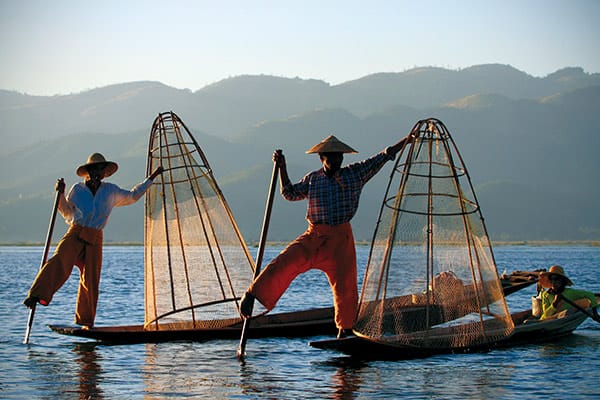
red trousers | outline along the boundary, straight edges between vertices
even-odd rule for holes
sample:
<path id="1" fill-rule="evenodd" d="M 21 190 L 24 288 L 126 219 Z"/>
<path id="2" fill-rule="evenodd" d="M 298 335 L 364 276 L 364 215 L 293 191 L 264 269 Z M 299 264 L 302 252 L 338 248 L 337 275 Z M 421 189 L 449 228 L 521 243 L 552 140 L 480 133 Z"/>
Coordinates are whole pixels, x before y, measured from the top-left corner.
<path id="1" fill-rule="evenodd" d="M 308 230 L 292 242 L 274 259 L 265 268 L 247 290 L 268 310 L 273 309 L 277 302 L 294 279 L 300 274 L 312 269 L 319 269 L 326 274 L 333 294 L 335 314 L 335 323 L 338 328 L 348 329 L 352 328 L 356 314 L 358 298 L 355 244 L 350 223 L 333 226 L 325 225 L 309 225 Z"/>
<path id="2" fill-rule="evenodd" d="M 103 236 L 101 230 L 72 225 L 58 244 L 53 256 L 45 263 L 38 273 L 29 291 L 29 296 L 34 296 L 40 299 L 41 304 L 48 305 L 51 301 L 53 296 L 68 279 L 75 265 L 80 269 L 80 278 L 76 306 L 75 323 L 80 325 L 93 326 L 95 318 L 99 289 L 102 260 L 102 244 Z"/>

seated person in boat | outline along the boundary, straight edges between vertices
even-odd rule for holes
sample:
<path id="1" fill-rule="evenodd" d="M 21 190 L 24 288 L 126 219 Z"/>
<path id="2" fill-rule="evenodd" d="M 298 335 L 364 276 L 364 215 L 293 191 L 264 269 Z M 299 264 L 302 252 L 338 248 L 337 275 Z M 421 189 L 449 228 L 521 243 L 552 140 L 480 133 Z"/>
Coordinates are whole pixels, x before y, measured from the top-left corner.
<path id="1" fill-rule="evenodd" d="M 279 299 L 298 275 L 312 269 L 320 269 L 327 275 L 334 297 L 334 319 L 339 332 L 338 337 L 346 336 L 353 326 L 358 304 L 357 278 L 355 246 L 350 221 L 357 211 L 360 195 L 364 186 L 384 165 L 388 161 L 394 159 L 397 152 L 409 141 L 415 139 L 410 135 L 368 159 L 342 167 L 343 153 L 357 153 L 352 148 L 331 135 L 310 149 L 305 153 L 318 153 L 322 165 L 321 169 L 308 173 L 298 183 L 292 184 L 287 172 L 285 158 L 279 150 L 274 153 L 273 160 L 279 168 L 282 196 L 289 201 L 308 200 L 307 216 L 308 226 L 307 230 L 284 249 L 274 260 L 270 262 L 250 286 L 242 299 L 240 310 L 244 317 L 250 317 L 254 297 L 268 310 L 273 309 Z"/>
<path id="2" fill-rule="evenodd" d="M 54 254 L 40 269 L 24 302 L 27 307 L 32 308 L 38 303 L 48 306 L 54 295 L 70 276 L 74 265 L 80 269 L 80 279 L 76 305 L 75 324 L 92 327 L 95 319 L 102 260 L 103 231 L 113 207 L 126 206 L 134 203 L 141 198 L 151 185 L 154 178 L 164 170 L 159 166 L 150 176 L 130 190 L 123 189 L 115 184 L 102 182 L 102 179 L 109 177 L 117 171 L 118 165 L 114 162 L 106 160 L 101 153 L 93 153 L 88 158 L 86 164 L 79 166 L 75 172 L 85 180 L 73 185 L 67 196 L 64 195 L 65 183 L 60 179 L 55 186 L 59 194 L 58 210 L 70 226 L 58 244 Z"/>
<path id="3" fill-rule="evenodd" d="M 588 291 L 569 288 L 573 283 L 566 275 L 563 268 L 557 265 L 552 265 L 547 272 L 540 272 L 539 277 L 540 285 L 548 290 L 543 290 L 541 294 L 542 312 L 540 319 L 547 319 L 564 310 L 575 308 L 562 298 L 563 297 L 583 308 L 594 307 L 598 305 L 595 294 Z"/>

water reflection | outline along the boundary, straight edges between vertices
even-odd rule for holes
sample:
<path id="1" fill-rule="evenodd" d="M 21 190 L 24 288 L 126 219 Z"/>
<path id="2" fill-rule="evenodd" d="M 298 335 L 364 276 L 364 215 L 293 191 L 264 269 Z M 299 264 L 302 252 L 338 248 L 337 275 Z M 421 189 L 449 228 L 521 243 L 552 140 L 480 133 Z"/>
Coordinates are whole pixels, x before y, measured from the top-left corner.
<path id="1" fill-rule="evenodd" d="M 271 374 L 260 376 L 260 372 L 256 367 L 254 359 L 252 362 L 241 361 L 239 370 L 240 382 L 239 380 L 240 392 L 245 396 L 249 396 L 250 398 L 259 397 L 265 393 L 271 392 L 275 389 L 277 384 L 274 380 Z"/>
<path id="2" fill-rule="evenodd" d="M 339 365 L 332 377 L 331 385 L 333 389 L 332 398 L 341 400 L 354 399 L 359 392 L 363 379 L 362 368 L 367 364 L 348 358 L 338 358 Z"/>
<path id="3" fill-rule="evenodd" d="M 176 393 L 177 389 L 177 382 L 181 373 L 187 370 L 184 360 L 177 360 L 176 353 L 183 354 L 183 351 L 176 351 L 171 344 L 145 344 L 145 361 L 142 367 L 143 372 L 144 392 L 148 395 L 153 395 L 161 393 Z M 194 381 L 196 377 L 192 374 L 191 376 L 187 376 L 188 382 L 184 382 L 184 385 L 189 385 L 189 383 Z"/>
<path id="4" fill-rule="evenodd" d="M 17 398 L 26 398 L 37 397 L 40 393 L 44 393 L 43 398 L 94 399 L 104 399 L 101 385 L 103 374 L 100 357 L 98 355 L 95 343 L 75 343 L 72 348 L 70 345 L 53 347 L 39 345 L 31 346 L 26 358 L 26 363 L 21 369 L 11 371 L 11 375 L 20 375 L 27 376 L 28 386 Z"/>
<path id="5" fill-rule="evenodd" d="M 79 367 L 78 373 L 79 383 L 79 399 L 102 399 L 104 398 L 100 384 L 102 380 L 102 370 L 100 364 L 101 359 L 97 352 L 95 343 L 79 343 L 74 346 L 73 351 L 76 356 L 75 361 Z"/>
<path id="6" fill-rule="evenodd" d="M 145 396 L 171 397 L 185 396 L 184 397 L 224 398 L 223 394 L 231 384 L 227 376 L 228 371 L 235 371 L 228 364 L 228 360 L 222 358 L 221 353 L 208 343 L 182 342 L 172 342 L 168 343 L 146 344 L 144 361 L 142 367 L 143 392 Z M 234 365 L 235 358 L 229 352 L 230 364 Z"/>
<path id="7" fill-rule="evenodd" d="M 360 395 L 366 369 L 370 366 L 367 362 L 344 356 L 341 357 L 334 357 L 326 361 L 317 363 L 317 368 L 327 370 L 326 374 L 331 374 L 330 382 L 326 382 L 328 396 L 326 397 L 341 400 L 353 399 Z M 333 368 L 333 371 L 328 371 Z M 331 390 L 329 393 L 329 387 Z"/>

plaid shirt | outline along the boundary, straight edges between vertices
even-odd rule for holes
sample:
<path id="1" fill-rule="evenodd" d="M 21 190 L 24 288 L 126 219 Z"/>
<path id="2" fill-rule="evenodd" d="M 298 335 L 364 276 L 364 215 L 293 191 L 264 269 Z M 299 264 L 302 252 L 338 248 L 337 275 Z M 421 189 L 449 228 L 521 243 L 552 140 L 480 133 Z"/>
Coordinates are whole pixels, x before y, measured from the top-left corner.
<path id="1" fill-rule="evenodd" d="M 330 178 L 324 172 L 323 168 L 305 175 L 299 183 L 287 185 L 281 189 L 282 196 L 288 201 L 296 201 L 308 198 L 307 220 L 312 224 L 336 225 L 349 222 L 356 213 L 362 188 L 383 166 L 386 162 L 392 158 L 384 151 L 368 159 L 351 164 L 338 170 L 334 176 Z"/>

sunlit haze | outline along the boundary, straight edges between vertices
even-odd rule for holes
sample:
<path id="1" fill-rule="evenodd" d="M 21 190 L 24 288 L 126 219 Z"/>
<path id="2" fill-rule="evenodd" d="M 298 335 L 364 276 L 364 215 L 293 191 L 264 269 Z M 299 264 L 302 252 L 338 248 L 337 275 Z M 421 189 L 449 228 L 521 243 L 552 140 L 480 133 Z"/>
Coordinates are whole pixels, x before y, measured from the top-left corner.
<path id="1" fill-rule="evenodd" d="M 334 85 L 378 72 L 401 72 L 417 66 L 432 66 L 454 69 L 489 63 L 508 64 L 531 75 L 542 77 L 564 67 L 578 66 L 591 73 L 600 72 L 600 0 L 497 0 L 345 1 L 181 1 L 131 0 L 127 1 L 25 0 L 27 1 L 0 1 L 0 88 L 36 95 L 68 94 L 117 83 L 145 80 L 157 81 L 181 89 L 197 90 L 207 85 L 232 76 L 258 74 L 323 80 Z"/>

